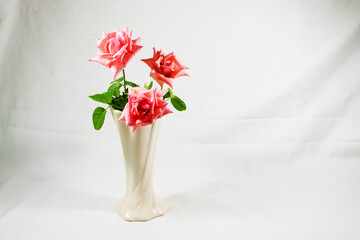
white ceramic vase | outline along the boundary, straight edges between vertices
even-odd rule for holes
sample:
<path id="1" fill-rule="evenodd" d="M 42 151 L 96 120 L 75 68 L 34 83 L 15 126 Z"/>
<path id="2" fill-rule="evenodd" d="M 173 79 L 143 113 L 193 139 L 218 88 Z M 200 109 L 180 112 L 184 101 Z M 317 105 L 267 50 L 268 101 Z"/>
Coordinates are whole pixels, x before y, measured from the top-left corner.
<path id="1" fill-rule="evenodd" d="M 111 111 L 120 135 L 125 162 L 126 172 L 126 190 L 125 197 L 117 204 L 117 209 L 123 218 L 128 221 L 146 221 L 159 216 L 164 215 L 167 211 L 167 206 L 165 202 L 154 194 L 153 185 L 153 165 L 160 123 L 160 119 L 156 120 L 153 124 L 138 128 L 134 133 L 131 127 L 126 127 L 123 122 L 117 122 L 122 112 L 111 108 Z"/>

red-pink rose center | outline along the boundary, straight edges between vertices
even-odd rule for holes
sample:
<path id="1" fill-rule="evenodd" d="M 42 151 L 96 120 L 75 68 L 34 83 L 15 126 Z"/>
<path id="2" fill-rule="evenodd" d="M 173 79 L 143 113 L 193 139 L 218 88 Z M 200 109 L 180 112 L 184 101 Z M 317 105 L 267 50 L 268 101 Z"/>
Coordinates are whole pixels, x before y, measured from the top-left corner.
<path id="1" fill-rule="evenodd" d="M 140 101 L 137 107 L 137 108 L 139 115 L 143 115 L 143 116 L 147 114 L 150 110 L 151 108 L 150 104 L 146 101 L 142 100 L 144 101 Z"/>
<path id="2" fill-rule="evenodd" d="M 173 71 L 174 73 L 174 62 L 171 62 L 173 61 L 161 59 L 160 63 L 160 67 L 162 72 L 165 77 L 170 77 L 172 73 Z"/>

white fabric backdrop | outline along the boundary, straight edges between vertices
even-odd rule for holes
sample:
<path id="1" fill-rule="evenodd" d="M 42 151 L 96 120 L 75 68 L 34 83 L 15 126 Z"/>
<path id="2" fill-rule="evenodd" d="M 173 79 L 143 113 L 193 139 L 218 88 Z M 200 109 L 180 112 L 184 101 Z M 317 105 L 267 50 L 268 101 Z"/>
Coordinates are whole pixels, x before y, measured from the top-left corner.
<path id="1" fill-rule="evenodd" d="M 45 239 L 216 239 L 358 239 L 360 232 L 360 66 L 360 2 L 336 0 L 306 1 L 102 1 L 77 0 L 0 0 L 0 240 Z M 155 191 L 168 202 L 170 209 L 166 216 L 144 223 L 127 223 L 115 213 L 115 204 L 124 193 L 124 166 L 119 138 L 109 113 L 102 131 L 92 130 L 91 111 L 98 105 L 86 96 L 106 89 L 112 78 L 111 72 L 100 64 L 87 62 L 96 52 L 94 37 L 118 27 L 122 29 L 127 22 L 135 37 L 140 36 L 144 47 L 126 68 L 129 81 L 148 82 L 149 68 L 138 59 L 151 57 L 153 45 L 167 52 L 174 51 L 182 63 L 190 67 L 190 78 L 176 79 L 175 92 L 188 103 L 188 111 L 169 115 L 163 119 L 155 164 Z"/>

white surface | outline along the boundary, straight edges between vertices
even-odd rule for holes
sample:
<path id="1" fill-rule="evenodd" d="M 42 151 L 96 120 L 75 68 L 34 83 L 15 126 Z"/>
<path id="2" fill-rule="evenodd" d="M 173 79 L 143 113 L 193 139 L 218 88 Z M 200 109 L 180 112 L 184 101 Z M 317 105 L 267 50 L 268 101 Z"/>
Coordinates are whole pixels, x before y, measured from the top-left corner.
<path id="1" fill-rule="evenodd" d="M 146 221 L 163 215 L 167 212 L 168 208 L 167 204 L 155 194 L 153 187 L 153 172 L 154 160 L 160 127 L 162 119 L 158 119 L 150 125 L 144 126 L 133 131 L 133 127 L 126 127 L 124 122 L 117 122 L 123 112 L 110 108 L 116 126 L 118 130 L 124 155 L 126 178 L 126 189 L 124 197 L 117 203 L 117 210 L 124 219 L 130 221 Z"/>
<path id="2" fill-rule="evenodd" d="M 352 1 L 183 1 L 80 1 L 28 0 L 9 1 L 1 0 L 0 5 L 0 234 L 0 240 L 143 239 L 328 239 L 358 239 L 360 232 L 360 118 L 360 1 Z M 106 89 L 112 73 L 102 65 L 86 61 L 96 53 L 94 37 L 104 32 L 123 27 L 126 23 L 142 40 L 143 48 L 127 67 L 127 78 L 140 83 L 148 79 L 149 68 L 138 59 L 151 56 L 153 46 L 168 52 L 173 50 L 181 62 L 190 67 L 190 77 L 176 80 L 174 92 L 188 102 L 188 111 L 163 117 L 155 163 L 154 190 L 169 203 L 169 212 L 163 217 L 144 223 L 128 223 L 115 212 L 115 204 L 124 195 L 125 173 L 120 141 L 109 113 L 100 133 L 92 129 L 91 114 L 97 104 L 86 96 Z"/>

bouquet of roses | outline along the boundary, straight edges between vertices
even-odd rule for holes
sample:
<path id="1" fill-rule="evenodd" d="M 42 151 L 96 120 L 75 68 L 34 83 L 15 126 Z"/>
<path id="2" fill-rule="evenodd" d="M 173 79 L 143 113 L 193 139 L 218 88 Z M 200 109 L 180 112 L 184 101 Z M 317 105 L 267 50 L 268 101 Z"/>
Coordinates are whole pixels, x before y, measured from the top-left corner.
<path id="1" fill-rule="evenodd" d="M 112 32 L 104 33 L 102 39 L 96 38 L 97 42 L 98 54 L 96 57 L 88 60 L 97 62 L 111 69 L 114 74 L 114 79 L 110 84 L 107 91 L 100 94 L 96 94 L 89 97 L 98 102 L 108 104 L 108 108 L 98 107 L 94 110 L 92 118 L 94 127 L 97 131 L 102 127 L 106 114 L 107 109 L 110 107 L 116 110 L 122 111 L 120 118 L 116 121 L 124 122 L 126 126 L 133 127 L 133 131 L 140 127 L 151 124 L 157 119 L 172 112 L 167 106 L 169 101 L 177 111 L 182 111 L 186 110 L 186 104 L 177 96 L 173 92 L 173 83 L 175 78 L 188 75 L 184 70 L 189 68 L 184 66 L 178 61 L 173 53 L 166 54 L 160 50 L 152 49 L 154 50 L 152 58 L 144 59 L 141 60 L 151 68 L 150 77 L 159 84 L 161 88 L 153 88 L 153 81 L 141 87 L 136 83 L 129 81 L 125 78 L 125 68 L 127 64 L 132 58 L 143 46 L 138 45 L 140 38 L 132 40 L 132 31 L 129 31 L 127 25 L 124 30 L 120 31 L 116 29 Z M 164 84 L 169 86 L 168 90 L 163 90 Z"/>

